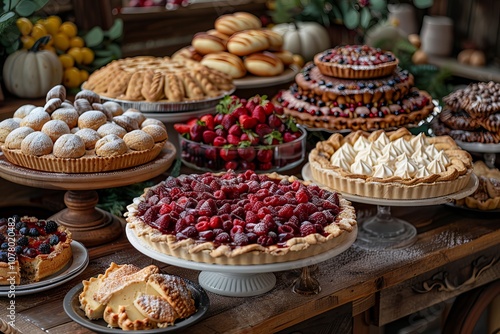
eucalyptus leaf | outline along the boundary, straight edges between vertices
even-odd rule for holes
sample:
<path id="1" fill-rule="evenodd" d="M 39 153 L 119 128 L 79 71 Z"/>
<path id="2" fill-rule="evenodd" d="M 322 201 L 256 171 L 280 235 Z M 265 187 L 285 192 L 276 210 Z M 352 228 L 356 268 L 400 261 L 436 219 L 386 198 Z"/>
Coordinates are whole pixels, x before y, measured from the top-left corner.
<path id="1" fill-rule="evenodd" d="M 348 11 L 350 8 L 348 0 L 340 0 L 339 7 L 341 12 L 345 15 Z"/>
<path id="2" fill-rule="evenodd" d="M 21 40 L 17 39 L 10 44 L 6 47 L 6 52 L 9 54 L 13 53 L 19 49 L 20 45 L 20 41 Z"/>
<path id="3" fill-rule="evenodd" d="M 84 36 L 84 39 L 87 47 L 91 48 L 96 46 L 102 43 L 104 39 L 104 34 L 103 29 L 97 26 L 93 28 Z"/>
<path id="4" fill-rule="evenodd" d="M 360 16 L 359 12 L 352 8 L 344 14 L 344 25 L 349 29 L 354 29 L 358 27 L 359 25 L 360 20 Z"/>
<path id="5" fill-rule="evenodd" d="M 93 67 L 96 68 L 100 68 L 107 64 L 113 60 L 115 59 L 112 57 L 104 57 L 102 58 L 96 58 L 92 64 Z"/>
<path id="6" fill-rule="evenodd" d="M 123 21 L 120 19 L 116 19 L 113 24 L 111 28 L 106 32 L 106 34 L 111 40 L 115 40 L 121 37 L 123 32 Z"/>
<path id="7" fill-rule="evenodd" d="M 413 0 L 414 6 L 420 9 L 428 8 L 432 6 L 434 1 L 432 0 Z"/>
<path id="8" fill-rule="evenodd" d="M 113 56 L 113 51 L 108 49 L 104 49 L 100 50 L 94 50 L 94 53 L 96 58 L 111 57 Z"/>
<path id="9" fill-rule="evenodd" d="M 0 23 L 2 23 L 6 22 L 10 19 L 12 19 L 15 15 L 15 13 L 13 12 L 6 12 L 8 13 L 4 13 L 1 17 L 0 15 Z"/>
<path id="10" fill-rule="evenodd" d="M 16 5 L 15 9 L 16 13 L 23 17 L 28 17 L 32 15 L 37 9 L 37 7 L 35 3 L 29 0 L 22 0 Z"/>
<path id="11" fill-rule="evenodd" d="M 37 11 L 38 10 L 44 7 L 49 1 L 50 0 L 33 0 L 33 1 L 37 7 Z"/>
<path id="12" fill-rule="evenodd" d="M 118 44 L 114 43 L 111 43 L 107 45 L 107 50 L 110 51 L 111 51 L 113 57 L 114 56 L 116 58 L 121 58 L 122 52 L 121 48 Z"/>
<path id="13" fill-rule="evenodd" d="M 375 10 L 385 10 L 387 6 L 387 1 L 385 0 L 371 0 L 370 3 L 371 8 Z"/>
<path id="14" fill-rule="evenodd" d="M 360 23 L 361 27 L 365 29 L 369 27 L 371 20 L 371 15 L 370 11 L 367 7 L 363 7 L 360 14 Z"/>

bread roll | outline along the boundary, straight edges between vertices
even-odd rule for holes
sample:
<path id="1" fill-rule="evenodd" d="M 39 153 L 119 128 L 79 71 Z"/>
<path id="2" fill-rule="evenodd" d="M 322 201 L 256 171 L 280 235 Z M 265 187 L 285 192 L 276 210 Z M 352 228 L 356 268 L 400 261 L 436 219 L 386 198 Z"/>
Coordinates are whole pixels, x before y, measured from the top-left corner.
<path id="1" fill-rule="evenodd" d="M 10 118 L 4 120 L 0 122 L 0 142 L 5 142 L 6 138 L 9 134 L 9 133 L 15 129 L 20 127 L 20 123 L 15 120 L 15 119 Z"/>
<path id="2" fill-rule="evenodd" d="M 70 129 L 67 124 L 67 123 L 61 120 L 51 120 L 49 121 L 43 125 L 41 131 L 49 136 L 53 142 L 57 142 L 55 141 L 60 137 L 65 134 L 69 134 L 70 133 Z"/>
<path id="3" fill-rule="evenodd" d="M 289 66 L 293 64 L 294 62 L 294 57 L 293 53 L 287 50 L 282 50 L 278 51 L 273 51 L 272 53 L 278 57 L 283 63 L 285 66 Z"/>
<path id="4" fill-rule="evenodd" d="M 229 36 L 237 32 L 250 29 L 256 29 L 261 28 L 262 24 L 259 18 L 252 14 L 245 12 L 234 12 L 236 13 L 223 15 L 216 19 L 215 24 L 215 29 L 220 32 Z"/>
<path id="5" fill-rule="evenodd" d="M 266 52 L 258 53 L 253 54 L 245 58 L 244 62 L 245 66 L 249 72 L 257 76 L 264 76 L 266 77 L 271 76 L 275 76 L 280 74 L 284 72 L 284 67 L 283 63 L 277 56 L 270 52 Z"/>
<path id="6" fill-rule="evenodd" d="M 29 134 L 22 140 L 21 145 L 21 150 L 23 154 L 30 155 L 38 156 L 50 154 L 53 148 L 53 143 L 49 136 L 44 133 L 40 131 L 36 131 Z"/>
<path id="7" fill-rule="evenodd" d="M 116 156 L 124 154 L 129 150 L 124 140 L 116 135 L 110 134 L 98 140 L 95 145 L 95 153 L 99 156 Z"/>
<path id="8" fill-rule="evenodd" d="M 263 32 L 267 38 L 269 43 L 269 47 L 268 49 L 273 51 L 277 51 L 282 49 L 284 41 L 282 36 L 276 32 L 269 29 L 262 29 L 261 32 Z"/>
<path id="9" fill-rule="evenodd" d="M 245 56 L 268 49 L 270 45 L 267 37 L 262 31 L 258 30 L 247 30 L 240 32 L 236 33 L 230 37 L 227 43 L 227 48 L 230 53 L 240 56 Z"/>
<path id="10" fill-rule="evenodd" d="M 137 151 L 142 151 L 151 149 L 154 146 L 155 142 L 151 135 L 142 130 L 133 130 L 135 131 L 128 132 L 123 138 L 128 147 L 132 150 Z"/>
<path id="11" fill-rule="evenodd" d="M 7 136 L 5 140 L 5 144 L 8 149 L 21 149 L 21 144 L 24 139 L 26 136 L 34 131 L 32 128 L 28 127 L 18 127 L 10 132 Z"/>
<path id="12" fill-rule="evenodd" d="M 195 50 L 203 55 L 216 52 L 225 51 L 226 49 L 227 40 L 224 40 L 217 36 L 209 34 L 205 32 L 201 32 L 196 34 L 195 34 L 192 40 L 191 44 L 195 49 Z"/>
<path id="13" fill-rule="evenodd" d="M 64 134 L 57 139 L 54 144 L 53 149 L 53 153 L 55 157 L 62 158 L 78 158 L 82 157 L 86 153 L 84 141 L 78 136 L 74 134 Z"/>
<path id="14" fill-rule="evenodd" d="M 244 64 L 241 58 L 233 54 L 226 52 L 219 52 L 215 53 L 209 54 L 202 59 L 201 64 L 224 73 L 230 76 L 234 79 L 243 77 L 246 73 L 246 69 Z"/>

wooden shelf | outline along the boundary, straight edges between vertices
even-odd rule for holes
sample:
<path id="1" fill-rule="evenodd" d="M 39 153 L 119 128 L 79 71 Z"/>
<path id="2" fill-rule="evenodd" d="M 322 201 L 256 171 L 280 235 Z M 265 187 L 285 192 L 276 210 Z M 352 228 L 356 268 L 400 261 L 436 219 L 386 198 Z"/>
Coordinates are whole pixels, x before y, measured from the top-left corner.
<path id="1" fill-rule="evenodd" d="M 500 67 L 491 65 L 482 67 L 478 67 L 461 64 L 454 58 L 450 58 L 433 56 L 429 55 L 428 58 L 428 63 L 443 68 L 448 68 L 453 75 L 473 80 L 480 81 L 491 81 L 500 82 Z"/>

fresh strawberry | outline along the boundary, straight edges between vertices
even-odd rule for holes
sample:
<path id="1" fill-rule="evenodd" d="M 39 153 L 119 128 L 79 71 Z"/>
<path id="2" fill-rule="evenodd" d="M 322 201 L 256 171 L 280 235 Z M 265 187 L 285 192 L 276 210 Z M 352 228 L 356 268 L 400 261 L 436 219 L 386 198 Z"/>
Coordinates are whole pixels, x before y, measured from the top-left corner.
<path id="1" fill-rule="evenodd" d="M 181 123 L 177 123 L 173 125 L 175 131 L 176 130 L 180 135 L 189 133 L 190 128 L 189 125 Z"/>
<path id="2" fill-rule="evenodd" d="M 237 124 L 235 124 L 229 128 L 228 133 L 228 134 L 237 136 L 241 136 L 242 132 L 242 131 L 241 127 Z"/>
<path id="3" fill-rule="evenodd" d="M 259 138 L 257 134 L 251 131 L 246 131 L 240 136 L 241 141 L 247 141 L 251 142 L 251 146 L 255 146 L 259 144 Z"/>
<path id="4" fill-rule="evenodd" d="M 206 127 L 210 130 L 214 130 L 215 124 L 214 120 L 214 116 L 211 114 L 207 114 L 202 116 L 201 115 L 200 121 L 204 122 Z"/>
<path id="5" fill-rule="evenodd" d="M 221 136 L 218 136 L 214 138 L 213 142 L 213 146 L 220 147 L 221 147 L 227 144 L 227 139 Z"/>
<path id="6" fill-rule="evenodd" d="M 233 95 L 231 96 L 227 95 L 217 104 L 216 108 L 216 112 L 219 114 L 227 114 L 231 113 L 234 109 L 242 105 L 239 98 L 237 96 Z"/>
<path id="7" fill-rule="evenodd" d="M 190 136 L 190 139 L 197 142 L 201 142 L 203 139 L 203 133 L 206 129 L 206 126 L 201 123 L 202 122 L 197 122 L 191 127 L 189 132 Z"/>
<path id="8" fill-rule="evenodd" d="M 240 143 L 241 142 L 240 137 L 235 135 L 229 134 L 226 138 L 228 143 L 233 145 L 238 146 Z"/>
<path id="9" fill-rule="evenodd" d="M 206 159 L 210 161 L 213 160 L 213 161 L 216 160 L 217 156 L 217 149 L 214 147 L 205 147 L 204 155 Z"/>
<path id="10" fill-rule="evenodd" d="M 236 149 L 228 147 L 222 147 L 220 151 L 220 157 L 225 161 L 229 161 L 234 160 L 238 157 L 238 153 Z"/>
<path id="11" fill-rule="evenodd" d="M 242 161 L 241 164 L 241 169 L 246 170 L 255 170 L 256 168 L 256 164 L 253 162 L 246 161 Z"/>
<path id="12" fill-rule="evenodd" d="M 257 153 L 257 160 L 262 163 L 270 162 L 272 159 L 273 155 L 273 151 L 270 149 L 259 149 Z"/>
<path id="13" fill-rule="evenodd" d="M 298 132 L 292 132 L 294 133 L 289 132 L 285 132 L 283 136 L 283 141 L 286 143 L 293 141 L 299 138 L 301 134 L 301 133 L 297 131 Z"/>
<path id="14" fill-rule="evenodd" d="M 263 108 L 266 115 L 267 116 L 271 115 L 275 110 L 275 107 L 273 103 L 269 102 L 265 103 L 267 104 L 264 104 Z"/>
<path id="15" fill-rule="evenodd" d="M 190 127 L 191 127 L 198 122 L 198 118 L 192 118 L 190 119 L 185 123 Z"/>
<path id="16" fill-rule="evenodd" d="M 258 119 L 255 118 L 247 115 L 243 115 L 239 116 L 238 120 L 240 124 L 243 129 L 252 129 L 259 123 Z"/>
<path id="17" fill-rule="evenodd" d="M 231 114 L 228 114 L 223 117 L 221 124 L 225 130 L 229 130 L 229 129 L 232 125 L 236 124 L 237 118 Z"/>
<path id="18" fill-rule="evenodd" d="M 259 124 L 260 122 L 261 124 L 266 122 L 267 115 L 266 114 L 263 107 L 261 105 L 257 105 L 251 112 L 251 115 L 252 117 L 257 119 Z"/>
<path id="19" fill-rule="evenodd" d="M 275 107 L 275 108 L 274 112 L 279 115 L 283 115 L 284 114 L 284 110 L 282 106 L 278 105 L 273 106 Z"/>
<path id="20" fill-rule="evenodd" d="M 238 162 L 234 160 L 230 160 L 232 161 L 227 161 L 224 166 L 226 170 L 237 170 L 238 166 Z"/>
<path id="21" fill-rule="evenodd" d="M 275 114 L 271 114 L 268 118 L 268 124 L 271 128 L 276 129 L 280 127 L 283 123 L 279 116 Z"/>
<path id="22" fill-rule="evenodd" d="M 238 118 L 243 115 L 249 115 L 249 113 L 248 109 L 243 106 L 241 106 L 233 110 L 231 114 L 237 118 Z"/>
<path id="23" fill-rule="evenodd" d="M 259 169 L 262 170 L 270 170 L 273 166 L 272 162 L 262 162 L 264 163 L 259 163 Z"/>
<path id="24" fill-rule="evenodd" d="M 267 124 L 257 124 L 257 125 L 255 128 L 255 132 L 260 138 L 264 138 L 265 136 L 273 131 L 269 125 Z"/>
<path id="25" fill-rule="evenodd" d="M 220 136 L 225 138 L 227 135 L 227 131 L 221 126 L 223 125 L 220 125 L 216 126 L 215 132 L 217 136 Z"/>
<path id="26" fill-rule="evenodd" d="M 278 131 L 275 130 L 265 136 L 265 143 L 268 145 L 275 145 L 279 144 L 283 142 L 282 134 Z"/>
<path id="27" fill-rule="evenodd" d="M 225 115 L 221 113 L 214 115 L 214 124 L 217 125 L 221 124 L 222 120 L 224 116 Z"/>
<path id="28" fill-rule="evenodd" d="M 217 136 L 215 132 L 211 130 L 205 130 L 202 135 L 204 143 L 208 144 L 212 144 L 214 140 Z"/>
<path id="29" fill-rule="evenodd" d="M 239 157 L 245 161 L 251 161 L 255 159 L 256 153 L 255 149 L 252 147 L 250 142 L 246 141 L 247 142 L 241 142 L 237 150 Z"/>

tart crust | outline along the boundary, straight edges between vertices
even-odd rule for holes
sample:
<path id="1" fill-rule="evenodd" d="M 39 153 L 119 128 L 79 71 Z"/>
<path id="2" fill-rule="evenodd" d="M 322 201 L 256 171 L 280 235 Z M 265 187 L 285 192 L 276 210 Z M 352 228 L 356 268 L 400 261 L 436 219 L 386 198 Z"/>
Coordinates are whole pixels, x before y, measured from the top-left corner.
<path id="1" fill-rule="evenodd" d="M 313 256 L 330 250 L 342 244 L 348 238 L 348 234 L 356 227 L 356 217 L 354 208 L 351 203 L 339 194 L 340 211 L 334 222 L 324 228 L 327 236 L 315 233 L 302 237 L 294 237 L 286 241 L 284 246 L 273 245 L 264 247 L 256 243 L 243 246 L 232 247 L 223 244 L 218 246 L 211 241 L 202 242 L 200 243 L 190 238 L 178 241 L 175 235 L 165 234 L 144 222 L 138 214 L 138 205 L 145 200 L 145 194 L 150 190 L 146 188 L 144 193 L 141 197 L 134 199 L 133 203 L 128 206 L 127 219 L 128 225 L 141 242 L 159 252 L 185 260 L 206 263 L 230 265 L 251 265 L 277 263 L 298 260 Z M 292 182 L 299 179 L 293 177 L 283 176 L 276 173 L 266 174 L 273 179 L 286 179 Z M 310 182 L 300 181 L 308 184 Z"/>
<path id="2" fill-rule="evenodd" d="M 344 137 L 340 134 L 333 134 L 327 141 L 319 142 L 315 149 L 310 152 L 309 158 L 313 179 L 319 183 L 342 193 L 372 198 L 395 199 L 418 199 L 444 196 L 461 190 L 468 184 L 472 171 L 472 159 L 469 153 L 459 148 L 449 136 L 427 137 L 428 142 L 435 145 L 438 150 L 443 150 L 450 159 L 450 164 L 444 172 L 429 175 L 424 177 L 415 177 L 404 179 L 398 176 L 393 176 L 385 178 L 377 178 L 360 174 L 356 174 L 337 166 L 333 166 L 330 161 L 331 156 L 345 143 L 353 144 L 359 136 L 363 136 L 373 143 L 383 131 L 377 131 L 370 134 L 362 131 L 356 131 Z M 391 141 L 403 137 L 412 138 L 411 134 L 405 127 L 387 134 Z"/>

